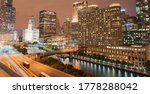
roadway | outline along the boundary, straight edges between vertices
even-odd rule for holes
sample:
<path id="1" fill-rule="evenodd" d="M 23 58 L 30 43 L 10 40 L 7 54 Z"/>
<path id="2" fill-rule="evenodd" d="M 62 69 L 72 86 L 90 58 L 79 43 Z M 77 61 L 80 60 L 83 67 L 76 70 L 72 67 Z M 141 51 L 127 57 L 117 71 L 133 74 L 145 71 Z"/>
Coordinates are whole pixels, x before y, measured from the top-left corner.
<path id="1" fill-rule="evenodd" d="M 1 68 L 0 69 L 0 77 L 12 77 L 10 75 Z"/>
<path id="2" fill-rule="evenodd" d="M 18 63 L 19 61 L 21 65 L 23 61 L 25 61 L 29 63 L 30 63 L 30 67 L 29 70 L 36 75 L 39 76 L 40 73 L 43 72 L 51 76 L 52 77 L 70 77 L 73 75 L 70 75 L 66 73 L 65 73 L 53 68 L 43 64 L 33 60 L 22 54 L 19 54 L 15 55 L 10 56 L 17 61 Z"/>
<path id="3" fill-rule="evenodd" d="M 18 54 L 13 48 L 12 46 L 0 46 L 0 62 L 7 66 L 21 76 L 28 77 L 29 75 L 21 68 L 20 67 L 20 66 L 16 64 L 17 63 L 13 61 L 10 57 L 11 54 L 15 54 L 13 55 Z"/>
<path id="4" fill-rule="evenodd" d="M 31 77 L 40 76 L 38 75 L 42 72 L 44 72 L 52 77 L 69 77 L 73 76 L 68 74 L 55 69 L 48 66 L 40 63 L 31 59 L 24 55 L 19 53 L 11 46 L 0 46 L 0 62 L 4 64 L 10 68 L 11 69 L 18 74 L 23 77 Z M 23 66 L 23 61 L 27 61 L 26 62 L 30 63 L 30 68 L 28 69 Z"/>

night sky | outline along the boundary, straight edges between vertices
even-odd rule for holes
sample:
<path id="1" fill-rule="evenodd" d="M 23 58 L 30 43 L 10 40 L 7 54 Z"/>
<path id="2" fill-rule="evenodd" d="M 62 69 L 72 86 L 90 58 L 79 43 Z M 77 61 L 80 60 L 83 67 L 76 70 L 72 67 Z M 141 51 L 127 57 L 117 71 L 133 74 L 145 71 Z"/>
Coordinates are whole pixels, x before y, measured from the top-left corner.
<path id="1" fill-rule="evenodd" d="M 38 27 L 39 11 L 44 9 L 54 11 L 56 12 L 61 24 L 64 22 L 67 17 L 71 17 L 72 15 L 73 3 L 76 1 L 80 1 L 78 0 L 13 0 L 14 4 L 14 6 L 16 9 L 16 29 L 23 29 L 27 28 L 28 17 L 29 18 L 31 16 L 35 16 L 36 18 L 36 24 Z M 104 8 L 109 6 L 110 4 L 115 3 L 120 3 L 122 7 L 126 9 L 128 14 L 132 16 L 135 15 L 135 4 L 136 0 L 85 0 L 89 2 L 89 4 L 98 4 L 100 8 Z"/>

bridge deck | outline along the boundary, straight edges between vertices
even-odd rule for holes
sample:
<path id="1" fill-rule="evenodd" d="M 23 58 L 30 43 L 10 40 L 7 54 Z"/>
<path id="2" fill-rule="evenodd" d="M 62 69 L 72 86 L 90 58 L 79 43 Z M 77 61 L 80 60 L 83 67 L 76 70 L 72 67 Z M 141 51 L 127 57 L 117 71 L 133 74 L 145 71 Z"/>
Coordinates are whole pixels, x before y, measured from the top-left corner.
<path id="1" fill-rule="evenodd" d="M 79 50 L 78 48 L 66 48 L 68 49 L 57 50 L 49 52 L 41 53 L 36 53 L 28 55 L 29 56 L 35 56 L 33 55 L 37 56 L 36 55 L 41 58 L 45 57 L 56 54 L 61 54 L 66 53 L 75 52 Z"/>

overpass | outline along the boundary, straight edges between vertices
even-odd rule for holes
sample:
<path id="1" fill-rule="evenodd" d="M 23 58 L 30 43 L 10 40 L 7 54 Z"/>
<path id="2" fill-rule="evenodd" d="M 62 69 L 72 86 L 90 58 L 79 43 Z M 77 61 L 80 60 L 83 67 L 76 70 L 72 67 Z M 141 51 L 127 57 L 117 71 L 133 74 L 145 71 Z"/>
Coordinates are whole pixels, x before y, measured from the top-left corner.
<path id="1" fill-rule="evenodd" d="M 57 50 L 49 52 L 41 53 L 36 53 L 30 54 L 27 56 L 33 59 L 39 59 L 52 55 L 59 54 L 70 53 L 75 52 L 79 50 L 79 48 L 67 48 L 65 49 Z"/>

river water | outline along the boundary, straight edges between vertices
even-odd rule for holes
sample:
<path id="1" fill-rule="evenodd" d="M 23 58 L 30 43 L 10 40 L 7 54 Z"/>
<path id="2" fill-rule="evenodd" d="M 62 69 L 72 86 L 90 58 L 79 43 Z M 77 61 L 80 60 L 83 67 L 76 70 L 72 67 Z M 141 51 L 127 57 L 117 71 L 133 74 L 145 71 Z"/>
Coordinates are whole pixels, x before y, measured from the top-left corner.
<path id="1" fill-rule="evenodd" d="M 92 73 L 98 77 L 143 77 L 143 75 L 138 74 L 126 71 L 121 70 L 114 68 L 109 67 L 100 65 L 99 64 L 95 64 L 88 62 L 80 60 L 74 59 L 68 59 L 70 58 L 62 59 L 63 58 L 59 59 L 65 64 L 71 64 L 76 68 L 80 70 L 81 70 Z"/>

